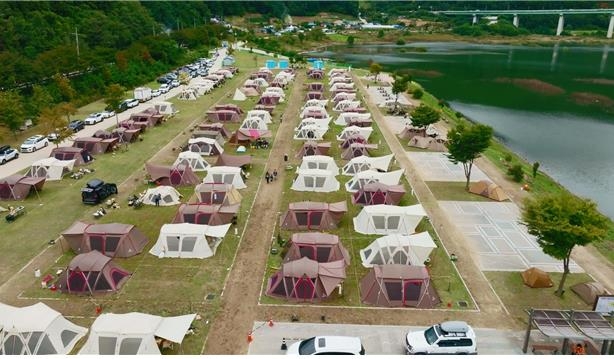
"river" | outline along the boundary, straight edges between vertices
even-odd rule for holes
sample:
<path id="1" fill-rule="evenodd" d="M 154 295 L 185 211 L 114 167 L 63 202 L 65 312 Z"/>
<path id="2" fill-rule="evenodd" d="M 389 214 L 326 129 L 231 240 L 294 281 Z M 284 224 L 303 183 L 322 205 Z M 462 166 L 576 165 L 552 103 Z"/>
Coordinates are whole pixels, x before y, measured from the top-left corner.
<path id="1" fill-rule="evenodd" d="M 455 109 L 475 121 L 493 126 L 497 137 L 511 149 L 530 162 L 539 162 L 541 169 L 575 194 L 594 200 L 603 213 L 614 219 L 614 46 L 603 45 L 590 47 L 561 45 L 543 46 L 493 45 L 460 43 L 424 43 L 409 43 L 405 46 L 375 45 L 330 48 L 310 55 L 332 58 L 357 66 L 366 67 L 370 60 L 381 64 L 385 71 L 410 70 L 416 80 L 437 97 L 445 100 Z"/>

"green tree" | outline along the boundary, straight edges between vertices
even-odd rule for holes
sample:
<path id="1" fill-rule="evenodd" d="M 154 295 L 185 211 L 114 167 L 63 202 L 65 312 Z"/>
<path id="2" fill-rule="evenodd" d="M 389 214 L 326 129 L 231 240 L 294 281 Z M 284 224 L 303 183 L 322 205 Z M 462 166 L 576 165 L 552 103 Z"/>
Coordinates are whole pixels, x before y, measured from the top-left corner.
<path id="1" fill-rule="evenodd" d="M 514 181 L 519 183 L 523 180 L 524 176 L 522 165 L 518 164 L 515 164 L 508 169 L 507 173 L 511 176 Z"/>
<path id="2" fill-rule="evenodd" d="M 595 203 L 589 200 L 579 198 L 567 193 L 561 193 L 526 199 L 521 214 L 521 223 L 527 227 L 529 233 L 537 238 L 537 242 L 545 253 L 555 258 L 563 261 L 564 272 L 555 295 L 562 296 L 566 279 L 569 272 L 569 265 L 571 253 L 576 245 L 583 246 L 604 239 L 609 228 L 608 219 L 598 211 Z"/>
<path id="3" fill-rule="evenodd" d="M 391 92 L 395 95 L 395 102 L 394 109 L 396 110 L 397 107 L 399 94 L 403 93 L 407 91 L 408 85 L 408 79 L 404 77 L 395 77 L 395 80 L 392 86 Z"/>
<path id="4" fill-rule="evenodd" d="M 56 136 L 52 142 L 58 147 L 61 142 L 73 136 L 74 132 L 67 127 L 68 123 L 67 119 L 63 117 L 60 105 L 58 105 L 51 108 L 47 108 L 43 109 L 38 117 L 38 123 L 42 130 L 44 135 L 48 135 L 52 133 L 56 133 Z"/>
<path id="5" fill-rule="evenodd" d="M 384 36 L 384 30 L 379 30 L 377 34 L 378 39 L 379 38 L 383 38 Z"/>
<path id="6" fill-rule="evenodd" d="M 303 32 L 299 32 L 297 36 L 298 36 L 299 42 L 301 43 L 305 40 L 305 36 Z"/>
<path id="7" fill-rule="evenodd" d="M 62 101 L 70 102 L 76 97 L 76 92 L 72 86 L 69 79 L 65 76 L 58 73 L 53 76 L 53 79 L 59 91 Z"/>
<path id="8" fill-rule="evenodd" d="M 371 62 L 370 66 L 369 64 L 369 69 L 370 73 L 374 75 L 375 79 L 376 82 L 378 77 L 378 76 L 382 71 L 382 66 L 379 64 L 375 62 Z"/>
<path id="9" fill-rule="evenodd" d="M 39 85 L 34 85 L 32 88 L 32 95 L 29 102 L 30 111 L 28 112 L 33 116 L 38 116 L 43 109 L 50 107 L 53 103 L 53 98 L 45 88 Z"/>
<path id="10" fill-rule="evenodd" d="M 61 115 L 66 116 L 67 122 L 71 122 L 70 116 L 75 114 L 77 113 L 77 109 L 72 103 L 66 102 L 62 102 L 56 106 L 58 111 Z"/>
<path id="11" fill-rule="evenodd" d="M 538 170 L 540 166 L 540 163 L 538 162 L 534 162 L 532 166 L 532 174 L 534 179 L 537 176 Z"/>
<path id="12" fill-rule="evenodd" d="M 468 127 L 461 123 L 447 133 L 448 141 L 447 145 L 449 153 L 447 156 L 452 163 L 462 163 L 466 180 L 466 190 L 469 189 L 470 178 L 474 160 L 478 158 L 489 146 L 494 132 L 490 126 L 479 124 Z"/>
<path id="13" fill-rule="evenodd" d="M 15 91 L 2 91 L 0 94 L 0 123 L 6 127 L 11 132 L 15 135 L 24 121 L 24 114 L 23 101 L 20 95 Z"/>
<path id="14" fill-rule="evenodd" d="M 413 98 L 416 99 L 421 99 L 423 97 L 424 93 L 422 89 L 418 88 L 415 88 L 413 92 Z"/>
<path id="15" fill-rule="evenodd" d="M 346 41 L 348 46 L 350 46 L 350 47 L 354 45 L 355 41 L 355 40 L 354 36 L 350 35 L 351 36 L 348 36 Z"/>
<path id="16" fill-rule="evenodd" d="M 119 106 L 123 100 L 124 95 L 125 91 L 125 88 L 118 84 L 111 84 L 106 89 L 104 101 L 108 108 L 115 112 L 116 124 L 119 125 L 118 116 Z"/>
<path id="17" fill-rule="evenodd" d="M 435 123 L 439 121 L 440 117 L 440 113 L 438 111 L 423 103 L 412 111 L 411 116 L 412 125 L 419 128 L 426 128 L 430 125 Z"/>

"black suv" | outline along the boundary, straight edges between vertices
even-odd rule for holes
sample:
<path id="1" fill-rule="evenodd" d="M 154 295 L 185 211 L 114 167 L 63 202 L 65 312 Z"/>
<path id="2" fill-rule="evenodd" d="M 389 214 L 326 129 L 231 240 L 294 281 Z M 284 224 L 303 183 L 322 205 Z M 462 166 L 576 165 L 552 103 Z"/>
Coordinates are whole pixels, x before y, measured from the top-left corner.
<path id="1" fill-rule="evenodd" d="M 74 132 L 76 133 L 85 128 L 85 124 L 84 121 L 80 120 L 73 120 L 68 124 L 68 128 Z"/>
<path id="2" fill-rule="evenodd" d="M 112 195 L 118 193 L 116 185 L 111 183 L 106 183 L 99 179 L 93 179 L 86 183 L 86 187 L 81 189 L 82 202 L 85 204 L 91 204 L 93 205 L 101 203 L 103 200 Z"/>

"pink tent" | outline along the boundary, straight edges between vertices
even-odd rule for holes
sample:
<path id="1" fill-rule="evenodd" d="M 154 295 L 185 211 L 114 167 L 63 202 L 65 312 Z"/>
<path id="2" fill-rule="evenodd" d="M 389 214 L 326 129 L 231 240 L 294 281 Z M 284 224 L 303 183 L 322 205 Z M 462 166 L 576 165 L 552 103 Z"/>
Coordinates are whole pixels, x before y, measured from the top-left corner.
<path id="1" fill-rule="evenodd" d="M 282 229 L 295 230 L 303 230 L 307 229 L 324 230 L 335 229 L 343 216 L 347 211 L 347 206 L 345 201 L 333 203 L 317 202 L 308 202 L 297 202 L 289 204 L 289 209 L 282 216 L 280 226 Z"/>
<path id="2" fill-rule="evenodd" d="M 146 170 L 151 178 L 152 181 L 159 185 L 173 186 L 190 185 L 195 185 L 200 183 L 200 179 L 197 177 L 189 166 L 179 165 L 174 167 L 168 166 L 157 165 L 146 163 Z"/>
<path id="3" fill-rule="evenodd" d="M 402 185 L 388 185 L 378 182 L 366 184 L 358 191 L 352 194 L 352 203 L 365 206 L 382 204 L 391 205 L 398 205 L 401 199 L 406 192 Z"/>
<path id="4" fill-rule="evenodd" d="M 240 116 L 235 111 L 229 110 L 216 110 L 212 111 L 207 111 L 206 113 L 209 120 L 215 122 L 239 122 L 240 120 Z"/>
<path id="5" fill-rule="evenodd" d="M 323 143 L 319 143 L 314 141 L 306 141 L 295 157 L 302 158 L 303 156 L 322 155 L 326 156 L 331 146 L 330 142 Z"/>
<path id="6" fill-rule="evenodd" d="M 331 262 L 342 260 L 348 265 L 350 264 L 350 257 L 349 253 L 340 241 L 338 236 L 332 234 L 315 232 L 310 232 L 306 233 L 296 233 L 292 235 L 290 246 L 283 262 L 293 261 L 305 257 L 320 263 Z"/>
<path id="7" fill-rule="evenodd" d="M 279 103 L 280 97 L 270 95 L 266 95 L 264 96 L 263 96 L 259 99 L 258 104 L 267 105 L 276 105 Z"/>
<path id="8" fill-rule="evenodd" d="M 188 223 L 208 225 L 219 225 L 232 223 L 238 212 L 239 211 L 240 203 L 230 205 L 216 205 L 194 204 L 181 204 L 173 221 L 173 223 Z"/>

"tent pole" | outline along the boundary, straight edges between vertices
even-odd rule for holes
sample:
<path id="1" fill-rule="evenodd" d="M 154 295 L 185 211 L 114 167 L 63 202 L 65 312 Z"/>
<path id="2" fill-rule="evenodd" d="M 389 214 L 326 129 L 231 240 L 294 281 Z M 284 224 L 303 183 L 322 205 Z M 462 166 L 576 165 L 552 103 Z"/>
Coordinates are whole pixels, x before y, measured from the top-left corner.
<path id="1" fill-rule="evenodd" d="M 527 353 L 530 337 L 532 327 L 533 313 L 533 309 L 532 307 L 529 311 L 529 317 L 527 329 L 525 335 L 525 337 L 522 350 L 525 354 Z"/>

